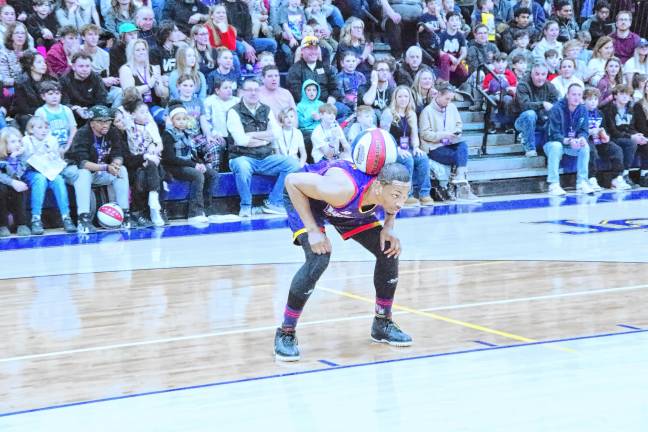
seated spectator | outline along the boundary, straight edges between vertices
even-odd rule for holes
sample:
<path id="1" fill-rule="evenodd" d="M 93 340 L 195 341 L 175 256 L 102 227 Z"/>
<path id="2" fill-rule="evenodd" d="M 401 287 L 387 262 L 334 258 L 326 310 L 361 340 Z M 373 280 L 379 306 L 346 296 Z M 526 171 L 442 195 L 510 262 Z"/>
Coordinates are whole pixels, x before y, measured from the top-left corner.
<path id="1" fill-rule="evenodd" d="M 217 48 L 224 47 L 233 52 L 236 52 L 237 34 L 236 29 L 228 23 L 227 11 L 224 5 L 222 3 L 211 6 L 209 13 L 209 19 L 205 25 L 209 34 L 209 42 L 212 48 Z"/>
<path id="2" fill-rule="evenodd" d="M 432 70 L 427 68 L 425 69 L 421 69 L 416 75 L 412 87 L 412 91 L 417 115 L 419 115 L 422 111 L 436 96 L 437 92 L 435 86 L 435 78 Z"/>
<path id="3" fill-rule="evenodd" d="M 597 41 L 602 37 L 609 35 L 615 31 L 615 23 L 610 18 L 610 14 L 611 8 L 609 3 L 605 0 L 597 0 L 595 7 L 595 14 L 582 23 L 581 30 L 590 32 L 591 37 L 591 41 L 587 48 L 592 49 Z"/>
<path id="4" fill-rule="evenodd" d="M 262 85 L 259 90 L 259 101 L 264 104 L 270 107 L 273 113 L 280 113 L 288 108 L 296 109 L 295 100 L 288 90 L 280 87 L 280 76 L 278 67 L 275 65 L 268 65 L 263 68 L 262 73 Z"/>
<path id="5" fill-rule="evenodd" d="M 536 131 L 545 131 L 547 125 L 548 113 L 558 99 L 559 95 L 556 89 L 547 79 L 548 70 L 545 63 L 537 62 L 531 68 L 530 75 L 518 83 L 515 101 L 519 115 L 515 121 L 514 126 L 516 130 L 520 133 L 526 156 L 531 157 L 537 156 L 536 143 L 536 139 L 535 135 Z"/>
<path id="6" fill-rule="evenodd" d="M 560 185 L 559 166 L 563 154 L 577 157 L 577 171 L 576 188 L 579 193 L 590 194 L 594 192 L 588 181 L 588 170 L 590 151 L 588 140 L 589 134 L 589 121 L 587 109 L 582 103 L 583 87 L 579 84 L 570 84 L 566 96 L 558 101 L 550 110 L 547 131 L 548 142 L 543 146 L 547 160 L 547 181 L 549 185 L 548 194 L 555 196 L 565 195 L 566 193 Z"/>
<path id="7" fill-rule="evenodd" d="M 361 134 L 368 129 L 376 127 L 375 122 L 375 114 L 373 108 L 366 105 L 359 105 L 356 111 L 356 120 L 349 128 L 347 134 L 348 142 L 351 143 Z"/>
<path id="8" fill-rule="evenodd" d="M 327 27 L 330 32 L 331 30 L 331 24 L 329 24 L 329 18 L 336 29 L 341 29 L 345 24 L 338 7 L 328 3 L 324 4 L 323 0 L 309 0 L 305 3 L 307 7 L 304 10 L 306 17 L 308 21 L 314 21 L 313 26 L 317 25 Z M 340 20 L 336 19 L 339 14 Z"/>
<path id="9" fill-rule="evenodd" d="M 21 179 L 27 167 L 26 163 L 21 156 L 24 150 L 22 144 L 22 135 L 18 130 L 12 127 L 8 127 L 0 130 L 0 239 L 11 235 L 8 226 L 8 214 L 12 214 L 14 223 L 17 227 L 17 236 L 31 236 L 31 231 L 27 224 L 26 208 L 28 185 Z"/>
<path id="10" fill-rule="evenodd" d="M 511 56 L 509 54 L 509 58 L 511 62 L 512 70 L 514 73 L 518 82 L 525 78 L 528 70 L 528 64 L 526 58 L 522 55 L 517 55 L 510 59 Z"/>
<path id="11" fill-rule="evenodd" d="M 94 24 L 88 24 L 81 29 L 81 35 L 85 43 L 81 47 L 81 51 L 87 53 L 91 58 L 92 71 L 100 77 L 107 91 L 107 102 L 115 108 L 121 105 L 121 98 L 122 92 L 119 86 L 120 82 L 117 76 L 110 76 L 110 56 L 106 51 L 98 46 L 101 29 Z"/>
<path id="12" fill-rule="evenodd" d="M 555 4 L 555 16 L 551 18 L 558 22 L 559 28 L 558 41 L 563 42 L 563 43 L 576 38 L 576 34 L 579 30 L 578 25 L 574 19 L 572 0 L 558 0 Z"/>
<path id="13" fill-rule="evenodd" d="M 590 158 L 589 169 L 589 183 L 594 191 L 599 191 L 602 189 L 599 184 L 597 178 L 597 167 L 598 161 L 603 160 L 609 161 L 613 178 L 611 182 L 611 188 L 617 190 L 626 190 L 631 188 L 623 178 L 623 151 L 617 144 L 610 140 L 609 135 L 602 126 L 603 122 L 603 115 L 598 109 L 600 92 L 596 88 L 588 87 L 584 92 L 584 100 L 588 113 Z"/>
<path id="14" fill-rule="evenodd" d="M 457 107 L 451 102 L 454 98 L 454 88 L 444 83 L 437 86 L 438 93 L 434 100 L 423 110 L 419 118 L 419 133 L 422 150 L 428 154 L 429 158 L 441 164 L 456 167 L 456 172 L 451 182 L 456 188 L 456 198 L 460 200 L 471 201 L 477 200 L 470 187 L 467 178 L 468 148 L 466 142 L 462 140 L 462 128 L 463 124 Z"/>
<path id="15" fill-rule="evenodd" d="M 299 128 L 303 134 L 305 141 L 307 150 L 310 154 L 312 149 L 311 140 L 311 135 L 314 129 L 318 126 L 321 119 L 319 109 L 324 103 L 319 98 L 320 88 L 316 81 L 308 80 L 303 83 L 302 90 L 302 97 L 300 101 L 297 105 L 298 122 Z"/>
<path id="16" fill-rule="evenodd" d="M 196 51 L 191 46 L 183 46 L 177 51 L 176 58 L 176 68 L 169 76 L 169 92 L 172 99 L 178 99 L 177 81 L 179 76 L 184 75 L 188 75 L 193 78 L 195 87 L 194 91 L 196 96 L 203 101 L 206 98 L 208 91 L 207 83 L 204 75 L 199 70 L 198 60 Z M 231 56 L 231 52 L 227 53 Z"/>
<path id="17" fill-rule="evenodd" d="M 71 233 L 76 232 L 76 228 L 70 216 L 70 209 L 67 188 L 61 173 L 66 164 L 63 160 L 58 141 L 50 132 L 49 123 L 43 117 L 35 116 L 27 122 L 26 134 L 23 140 L 24 152 L 21 157 L 25 160 L 28 165 L 23 178 L 31 190 L 31 232 L 35 235 L 42 235 L 44 230 L 41 218 L 43 205 L 47 188 L 53 191 L 63 223 L 64 230 Z M 60 171 L 54 176 L 53 174 L 56 170 Z"/>
<path id="18" fill-rule="evenodd" d="M 211 128 L 210 134 L 213 140 L 224 149 L 225 144 L 225 140 L 229 135 L 226 124 L 226 115 L 228 110 L 240 102 L 240 98 L 233 95 L 233 87 L 234 83 L 228 79 L 217 79 L 214 84 L 214 94 L 206 98 L 204 104 L 205 114 L 208 124 Z"/>
<path id="19" fill-rule="evenodd" d="M 358 63 L 358 59 L 353 51 L 348 51 L 341 55 L 341 70 L 337 75 L 338 84 L 342 94 L 343 102 L 349 109 L 353 113 L 357 105 L 359 86 L 366 84 L 366 78 L 362 73 L 356 70 Z"/>
<path id="20" fill-rule="evenodd" d="M 144 102 L 148 105 L 157 124 L 163 124 L 162 104 L 162 100 L 168 97 L 168 88 L 165 84 L 158 65 L 151 65 L 149 61 L 148 44 L 142 39 L 138 39 L 130 42 L 127 51 L 127 62 L 119 68 L 119 77 L 122 88 L 136 87 L 142 97 Z"/>
<path id="21" fill-rule="evenodd" d="M 7 28 L 12 25 L 16 24 L 16 13 L 14 7 L 9 4 L 5 4 L 0 7 L 0 49 L 4 47 L 4 42 L 6 34 Z"/>
<path id="22" fill-rule="evenodd" d="M 438 62 L 440 43 L 439 33 L 445 29 L 445 22 L 441 17 L 438 8 L 437 0 L 425 0 L 426 11 L 419 17 L 418 31 L 419 35 L 419 44 L 424 51 L 425 63 L 432 67 Z"/>
<path id="23" fill-rule="evenodd" d="M 62 97 L 60 84 L 55 81 L 43 81 L 39 87 L 39 92 L 45 104 L 35 111 L 34 116 L 40 117 L 46 120 L 49 126 L 49 132 L 57 141 L 59 152 L 63 155 L 68 151 L 70 147 L 77 130 L 77 124 L 72 111 L 69 107 L 61 104 Z"/>
<path id="24" fill-rule="evenodd" d="M 0 49 L 0 77 L 2 77 L 2 85 L 10 95 L 14 95 L 14 86 L 17 78 L 21 75 L 22 71 L 19 60 L 25 51 L 30 50 L 27 39 L 27 28 L 20 22 L 18 22 L 8 27 L 5 34 L 4 47 Z"/>
<path id="25" fill-rule="evenodd" d="M 198 56 L 198 64 L 199 70 L 205 77 L 216 68 L 216 61 L 217 53 L 216 49 L 211 46 L 209 42 L 209 33 L 205 24 L 197 24 L 192 27 L 190 37 L 192 44 L 192 46 L 195 50 Z"/>
<path id="26" fill-rule="evenodd" d="M 632 22 L 632 14 L 630 11 L 623 11 L 618 12 L 616 18 L 616 31 L 610 34 L 613 41 L 614 51 L 614 55 L 620 59 L 622 64 L 625 64 L 627 60 L 633 56 L 635 49 L 639 44 L 640 40 L 640 36 L 630 30 Z"/>
<path id="27" fill-rule="evenodd" d="M 370 76 L 370 82 L 359 88 L 358 97 L 359 102 L 372 107 L 376 114 L 376 118 L 380 118 L 383 110 L 387 108 L 391 101 L 392 94 L 395 87 L 393 83 L 391 72 L 391 65 L 389 61 L 385 60 L 377 60 L 374 64 L 374 69 Z"/>
<path id="28" fill-rule="evenodd" d="M 483 99 L 481 93 L 475 90 L 475 82 L 478 78 L 479 72 L 479 79 L 483 79 L 485 73 L 477 71 L 480 65 L 485 65 L 492 68 L 494 59 L 499 55 L 499 51 L 497 47 L 493 42 L 489 42 L 488 35 L 488 29 L 486 25 L 482 24 L 477 24 L 474 29 L 474 41 L 469 43 L 467 58 L 468 68 L 471 73 L 467 81 L 463 84 L 462 89 L 472 95 L 473 104 L 469 109 L 473 111 L 478 111 L 482 109 Z"/>
<path id="29" fill-rule="evenodd" d="M 147 41 L 151 50 L 157 47 L 157 29 L 155 26 L 155 12 L 151 7 L 145 6 L 140 6 L 135 13 L 135 23 L 138 29 L 138 37 Z"/>
<path id="30" fill-rule="evenodd" d="M 109 71 L 109 76 L 118 76 L 120 67 L 127 62 L 127 48 L 130 42 L 138 39 L 138 28 L 133 24 L 129 22 L 121 23 L 118 28 L 119 37 L 109 51 L 109 62 L 110 66 Z"/>
<path id="31" fill-rule="evenodd" d="M 185 38 L 183 33 L 181 32 L 173 21 L 166 20 L 161 23 L 158 29 L 157 38 L 158 46 L 150 51 L 149 56 L 151 65 L 155 66 L 159 66 L 162 77 L 168 77 L 172 71 L 176 69 L 176 55 L 178 48 L 184 45 Z"/>
<path id="32" fill-rule="evenodd" d="M 244 0 L 225 0 L 223 3 L 226 9 L 228 22 L 236 29 L 237 33 L 236 51 L 239 57 L 244 59 L 250 64 L 254 64 L 257 52 L 267 51 L 275 53 L 277 49 L 277 44 L 275 40 L 271 38 L 252 37 L 252 26 L 251 17 L 248 5 Z"/>
<path id="33" fill-rule="evenodd" d="M 551 82 L 558 92 L 560 98 L 564 98 L 567 93 L 567 89 L 573 84 L 578 84 L 584 89 L 584 83 L 575 74 L 575 60 L 568 58 L 564 58 L 560 63 L 560 69 L 559 76 L 555 77 Z"/>
<path id="34" fill-rule="evenodd" d="M 635 74 L 632 83 L 633 94 L 632 103 L 633 106 L 642 99 L 644 98 L 644 91 L 643 91 L 645 84 L 648 80 L 648 75 L 644 74 Z"/>
<path id="35" fill-rule="evenodd" d="M 29 34 L 32 35 L 35 41 L 35 46 L 43 46 L 49 50 L 56 41 L 55 37 L 59 27 L 59 24 L 53 11 L 49 0 L 37 0 L 33 2 L 33 12 L 29 14 L 28 18 L 25 22 Z"/>
<path id="36" fill-rule="evenodd" d="M 300 45 L 303 38 L 303 29 L 306 24 L 306 19 L 302 5 L 300 0 L 287 0 L 287 4 L 279 11 L 279 21 L 282 26 L 282 41 L 280 45 L 282 51 L 287 65 L 294 64 L 294 52 Z"/>
<path id="37" fill-rule="evenodd" d="M 107 92 L 100 77 L 92 71 L 91 57 L 87 54 L 80 51 L 73 55 L 71 59 L 71 63 L 72 71 L 61 78 L 61 87 L 63 96 L 62 100 L 64 104 L 70 107 L 74 113 L 78 124 L 84 125 L 90 114 L 89 108 L 97 104 L 105 105 L 107 102 Z"/>
<path id="38" fill-rule="evenodd" d="M 295 159 L 273 153 L 273 142 L 281 136 L 281 130 L 275 116 L 267 105 L 260 103 L 258 97 L 259 83 L 252 79 L 247 79 L 242 83 L 241 90 L 242 95 L 241 102 L 228 111 L 227 118 L 227 124 L 228 130 L 233 140 L 233 144 L 229 150 L 229 166 L 235 177 L 237 189 L 241 199 L 240 216 L 250 218 L 251 214 L 252 199 L 251 190 L 251 181 L 253 173 L 279 177 L 276 182 L 268 198 L 261 210 L 266 213 L 285 214 L 283 206 L 283 196 L 284 182 L 286 175 L 299 169 L 299 163 Z"/>
<path id="39" fill-rule="evenodd" d="M 513 116 L 512 107 L 517 85 L 517 78 L 513 72 L 507 68 L 507 56 L 504 52 L 497 55 L 493 64 L 493 72 L 486 75 L 482 84 L 483 88 L 494 100 L 498 101 L 498 105 L 495 111 L 492 125 L 488 132 L 493 133 L 500 131 L 508 133 L 514 133 L 513 127 Z"/>
<path id="40" fill-rule="evenodd" d="M 212 185 L 217 176 L 217 169 L 209 168 L 198 153 L 191 133 L 187 131 L 189 116 L 185 107 L 179 102 L 173 101 L 168 105 L 169 121 L 162 137 L 163 145 L 162 162 L 165 170 L 176 179 L 190 182 L 190 189 L 188 209 L 188 222 L 194 224 L 210 223 L 208 216 L 212 216 Z"/>
<path id="41" fill-rule="evenodd" d="M 135 23 L 135 15 L 137 7 L 134 3 L 134 0 L 117 0 L 112 2 L 111 8 L 104 17 L 104 21 L 105 29 L 114 35 L 115 39 L 119 37 L 118 27 L 123 23 Z"/>
<path id="42" fill-rule="evenodd" d="M 265 66 L 276 66 L 276 62 L 272 53 L 264 51 L 260 53 L 257 57 L 257 61 L 253 68 L 253 74 L 258 78 L 262 78 L 262 72 Z M 237 61 L 237 57 L 235 56 L 235 62 Z"/>
<path id="43" fill-rule="evenodd" d="M 643 88 L 643 98 L 638 103 L 634 104 L 633 111 L 632 125 L 637 132 L 643 135 L 643 137 L 648 137 L 648 86 L 645 81 Z M 648 145 L 645 144 L 639 145 L 637 151 L 641 156 L 639 185 L 642 187 L 648 187 Z"/>
<path id="44" fill-rule="evenodd" d="M 128 170 L 132 201 L 131 206 L 133 223 L 141 229 L 153 225 L 160 227 L 166 225 L 161 213 L 161 202 L 164 193 L 163 180 L 165 175 L 161 162 L 163 147 L 159 131 L 138 92 L 130 92 L 125 99 L 122 107 L 115 116 L 114 126 L 126 133 L 126 144 L 124 148 L 124 164 Z"/>
<path id="45" fill-rule="evenodd" d="M 395 140 L 398 146 L 398 157 L 397 162 L 407 167 L 412 179 L 412 186 L 405 204 L 411 206 L 429 206 L 434 204 L 430 194 L 431 189 L 430 172 L 430 162 L 425 152 L 421 149 L 418 130 L 418 121 L 413 96 L 410 88 L 400 85 L 394 91 L 394 96 L 389 108 L 383 112 L 380 122 L 380 127 L 388 131 Z"/>
<path id="46" fill-rule="evenodd" d="M 514 19 L 508 23 L 508 27 L 501 35 L 500 46 L 502 47 L 502 51 L 509 53 L 519 46 L 515 41 L 515 35 L 523 31 L 528 36 L 527 45 L 523 47 L 526 49 L 530 40 L 535 38 L 537 31 L 531 18 L 531 10 L 527 8 L 519 8 L 514 11 Z"/>
<path id="47" fill-rule="evenodd" d="M 84 26 L 93 22 L 93 13 L 97 9 L 90 7 L 83 7 L 79 4 L 79 0 L 62 0 L 59 4 L 55 12 L 59 27 L 71 26 L 77 29 L 79 29 Z M 94 24 L 99 25 L 98 21 Z"/>
<path id="48" fill-rule="evenodd" d="M 615 86 L 620 84 L 627 85 L 624 81 L 621 62 L 618 58 L 612 56 L 606 63 L 604 76 L 598 81 L 597 87 L 601 93 L 599 103 L 601 108 L 613 100 L 612 90 Z"/>
<path id="49" fill-rule="evenodd" d="M 116 200 L 124 213 L 124 221 L 121 227 L 128 229 L 132 228 L 129 206 L 129 184 L 127 171 L 123 164 L 123 148 L 124 144 L 117 129 L 112 127 L 113 115 L 108 107 L 96 104 L 89 109 L 89 121 L 77 131 L 70 149 L 65 155 L 66 161 L 79 167 L 74 185 L 77 207 L 77 211 L 79 218 L 77 232 L 81 234 L 87 234 L 97 232 L 92 223 L 93 216 L 90 212 L 90 202 L 91 186 L 96 185 L 112 185 L 116 195 Z"/>
<path id="50" fill-rule="evenodd" d="M 397 63 L 393 76 L 397 85 L 402 85 L 411 86 L 413 83 L 415 75 L 421 70 L 428 67 L 422 64 L 422 49 L 418 46 L 415 45 L 408 48 L 405 54 L 405 58 L 400 62 Z"/>
<path id="51" fill-rule="evenodd" d="M 444 23 L 444 28 L 447 28 L 448 21 L 450 17 L 450 13 L 458 14 L 460 18 L 460 29 L 462 33 L 466 33 L 470 32 L 470 25 L 466 23 L 462 15 L 461 7 L 456 4 L 455 0 L 441 0 L 441 7 L 440 14 L 442 19 Z"/>
<path id="52" fill-rule="evenodd" d="M 268 8 L 263 0 L 253 0 L 248 3 L 252 20 L 252 37 L 273 37 L 273 30 L 269 23 L 269 13 Z"/>
<path id="53" fill-rule="evenodd" d="M 608 60 L 614 57 L 614 46 L 612 38 L 605 36 L 597 41 L 594 47 L 592 57 L 588 64 L 588 69 L 589 83 L 594 86 L 596 86 L 601 78 L 605 75 L 605 66 Z"/>
<path id="54" fill-rule="evenodd" d="M 638 184 L 633 181 L 630 177 L 630 171 L 637 153 L 641 154 L 642 164 L 644 164 L 644 160 L 648 161 L 648 140 L 644 134 L 638 131 L 635 127 L 636 123 L 630 105 L 632 90 L 628 87 L 624 85 L 616 85 L 612 91 L 613 97 L 613 102 L 608 104 L 602 109 L 603 115 L 603 127 L 615 143 L 620 146 L 623 152 L 623 180 L 632 188 L 637 188 Z"/>
<path id="55" fill-rule="evenodd" d="M 162 12 L 162 20 L 170 20 L 176 23 L 180 31 L 186 35 L 189 34 L 191 27 L 192 26 L 198 23 L 207 21 L 209 10 L 207 6 L 202 2 L 198 0 L 166 0 L 164 4 L 164 8 Z"/>
<path id="56" fill-rule="evenodd" d="M 578 56 L 578 60 L 579 60 L 586 64 L 588 63 L 592 56 L 592 50 L 588 48 L 592 41 L 591 35 L 586 31 L 580 30 L 582 31 L 577 32 L 577 37 L 576 39 L 580 44 L 582 48 Z"/>
<path id="57" fill-rule="evenodd" d="M 322 160 L 331 161 L 342 159 L 351 160 L 351 150 L 342 129 L 336 121 L 337 110 L 334 105 L 328 104 L 322 104 L 318 109 L 320 118 L 320 122 L 314 129 L 311 135 L 312 148 L 311 152 L 312 160 L 316 163 Z"/>
<path id="58" fill-rule="evenodd" d="M 438 77 L 444 81 L 448 81 L 455 85 L 461 85 L 468 77 L 468 71 L 464 62 L 467 56 L 466 39 L 460 31 L 461 21 L 460 15 L 453 13 L 447 13 L 448 24 L 446 30 L 440 33 L 441 50 L 439 66 Z"/>
<path id="59" fill-rule="evenodd" d="M 391 49 L 391 53 L 394 58 L 400 58 L 406 48 L 416 44 L 416 38 L 417 26 L 419 19 L 423 12 L 422 2 L 403 2 L 396 0 L 380 0 L 380 4 L 382 8 L 383 23 L 383 28 L 386 34 L 387 41 Z"/>
<path id="60" fill-rule="evenodd" d="M 298 61 L 289 68 L 286 83 L 288 88 L 297 103 L 301 100 L 302 92 L 302 85 L 306 80 L 310 79 L 318 83 L 320 90 L 319 100 L 328 103 L 336 105 L 338 112 L 338 118 L 346 118 L 351 113 L 347 106 L 337 101 L 341 96 L 333 70 L 318 59 L 319 55 L 318 39 L 314 37 L 306 37 L 302 42 L 301 60 Z"/>
<path id="61" fill-rule="evenodd" d="M 493 12 L 495 4 L 493 0 L 476 0 L 475 7 L 471 17 L 471 21 L 473 24 L 473 30 L 474 32 L 477 26 L 482 25 L 486 27 L 487 40 L 493 43 L 496 41 L 496 29 L 495 16 Z"/>
<path id="62" fill-rule="evenodd" d="M 307 154 L 303 136 L 301 132 L 297 127 L 297 114 L 294 108 L 288 107 L 279 112 L 278 119 L 281 128 L 281 135 L 276 142 L 277 152 L 280 155 L 291 157 L 299 161 L 299 166 L 302 167 L 306 164 L 307 158 Z"/>
<path id="63" fill-rule="evenodd" d="M 648 74 L 648 40 L 641 38 L 639 44 L 635 50 L 633 55 L 623 66 L 623 75 L 624 73 L 626 83 L 631 83 L 635 74 Z"/>
<path id="64" fill-rule="evenodd" d="M 545 52 L 545 62 L 547 65 L 548 70 L 548 74 L 547 79 L 550 81 L 558 76 L 560 60 L 559 54 L 555 50 L 551 49 Z"/>
<path id="65" fill-rule="evenodd" d="M 536 61 L 545 61 L 545 52 L 552 49 L 557 53 L 562 53 L 562 43 L 558 40 L 559 30 L 559 24 L 553 20 L 549 20 L 545 22 L 543 29 L 542 38 L 535 46 L 532 52 Z"/>
<path id="66" fill-rule="evenodd" d="M 587 63 L 581 58 L 581 54 L 583 50 L 583 44 L 578 40 L 571 40 L 566 42 L 563 46 L 563 52 L 562 59 L 568 59 L 573 60 L 575 67 L 573 74 L 574 76 L 584 82 L 590 78 Z"/>
<path id="67" fill-rule="evenodd" d="M 358 60 L 357 71 L 360 72 L 368 78 L 372 69 L 375 59 L 373 55 L 373 42 L 366 42 L 365 30 L 365 26 L 363 21 L 356 17 L 350 17 L 343 26 L 340 35 L 340 42 L 337 48 L 337 53 L 342 54 L 349 52 L 354 52 Z M 338 57 L 336 63 L 341 65 L 342 58 Z"/>
<path id="68" fill-rule="evenodd" d="M 513 7 L 514 13 L 521 8 L 528 8 L 531 12 L 531 16 L 530 20 L 533 24 L 537 33 L 541 33 L 545 24 L 546 20 L 546 15 L 544 10 L 540 3 L 534 0 L 519 0 Z"/>
<path id="69" fill-rule="evenodd" d="M 208 75 L 206 87 L 207 87 L 207 92 L 213 92 L 213 84 L 216 79 L 222 79 L 226 78 L 230 80 L 234 83 L 234 89 L 236 92 L 241 76 L 240 71 L 236 70 L 234 66 L 233 53 L 227 49 L 222 47 L 217 49 L 216 60 L 216 68 Z"/>
<path id="70" fill-rule="evenodd" d="M 532 65 L 535 60 L 533 53 L 529 49 L 529 34 L 525 31 L 519 31 L 513 34 L 513 39 L 515 48 L 509 53 L 508 57 L 510 61 L 517 56 L 523 56 L 527 65 Z"/>
<path id="71" fill-rule="evenodd" d="M 55 78 L 47 74 L 47 65 L 43 56 L 36 52 L 29 51 L 24 53 L 19 62 L 22 71 L 21 75 L 17 78 L 15 85 L 15 95 L 13 102 L 12 110 L 21 129 L 24 129 L 29 118 L 43 102 L 38 87 L 44 81 L 51 80 L 55 80 Z"/>

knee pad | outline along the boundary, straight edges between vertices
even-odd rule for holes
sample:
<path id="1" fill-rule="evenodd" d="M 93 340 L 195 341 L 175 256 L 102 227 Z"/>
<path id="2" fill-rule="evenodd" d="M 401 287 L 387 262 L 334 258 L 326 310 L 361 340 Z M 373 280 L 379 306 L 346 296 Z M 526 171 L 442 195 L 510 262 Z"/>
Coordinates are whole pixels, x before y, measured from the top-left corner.
<path id="1" fill-rule="evenodd" d="M 307 260 L 306 264 L 308 267 L 308 277 L 315 281 L 321 276 L 328 266 L 330 259 L 331 254 L 324 254 L 320 255 L 314 254 Z"/>

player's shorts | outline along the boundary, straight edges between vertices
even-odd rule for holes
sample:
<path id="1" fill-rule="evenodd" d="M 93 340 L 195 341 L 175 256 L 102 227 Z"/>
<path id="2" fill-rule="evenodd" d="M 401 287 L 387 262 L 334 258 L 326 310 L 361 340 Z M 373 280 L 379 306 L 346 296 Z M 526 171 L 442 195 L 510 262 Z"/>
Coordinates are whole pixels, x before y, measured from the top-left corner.
<path id="1" fill-rule="evenodd" d="M 360 233 L 376 227 L 380 227 L 381 223 L 375 215 L 371 215 L 363 218 L 350 218 L 334 217 L 326 215 L 323 210 L 328 206 L 327 202 L 310 199 L 310 203 L 311 211 L 320 230 L 325 233 L 325 222 L 330 223 L 340 234 L 345 241 Z M 294 207 L 286 190 L 284 190 L 284 202 L 287 213 L 289 226 L 293 233 L 293 244 L 299 245 L 298 237 L 302 234 L 306 232 L 305 226 L 299 215 Z"/>

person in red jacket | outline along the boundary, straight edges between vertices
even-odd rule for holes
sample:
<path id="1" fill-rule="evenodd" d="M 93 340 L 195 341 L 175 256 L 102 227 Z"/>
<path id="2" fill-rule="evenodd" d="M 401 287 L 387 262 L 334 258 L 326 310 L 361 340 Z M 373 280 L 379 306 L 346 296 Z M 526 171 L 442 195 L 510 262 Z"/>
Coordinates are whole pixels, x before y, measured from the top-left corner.
<path id="1" fill-rule="evenodd" d="M 514 72 L 507 68 L 507 53 L 501 53 L 495 56 L 493 64 L 493 72 L 486 75 L 483 82 L 483 87 L 495 100 L 499 101 L 489 133 L 496 133 L 498 129 L 503 129 L 508 133 L 514 133 L 512 116 L 510 110 L 516 92 L 517 82 L 517 78 Z"/>
<path id="2" fill-rule="evenodd" d="M 225 47 L 232 51 L 236 51 L 236 44 L 237 32 L 235 28 L 228 23 L 226 8 L 223 4 L 218 4 L 211 7 L 209 13 L 209 19 L 206 24 L 206 26 L 209 32 L 209 39 L 210 45 L 214 48 Z"/>
<path id="3" fill-rule="evenodd" d="M 74 54 L 80 50 L 79 32 L 74 26 L 63 26 L 58 33 L 59 41 L 53 45 L 47 53 L 46 60 L 49 74 L 57 78 L 59 78 L 67 73 L 71 68 L 69 60 Z"/>

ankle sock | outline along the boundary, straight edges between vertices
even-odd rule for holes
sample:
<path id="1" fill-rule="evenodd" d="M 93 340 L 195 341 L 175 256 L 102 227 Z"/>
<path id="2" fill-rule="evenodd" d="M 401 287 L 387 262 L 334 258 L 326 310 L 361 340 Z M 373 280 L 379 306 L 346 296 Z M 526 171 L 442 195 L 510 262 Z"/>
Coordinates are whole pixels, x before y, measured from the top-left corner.
<path id="1" fill-rule="evenodd" d="M 282 325 L 282 329 L 285 330 L 294 331 L 298 320 L 302 312 L 302 310 L 293 309 L 286 305 L 284 313 L 284 319 Z"/>
<path id="2" fill-rule="evenodd" d="M 392 307 L 393 303 L 393 299 L 384 299 L 376 297 L 375 312 L 376 315 L 381 317 L 390 318 L 391 316 Z"/>

